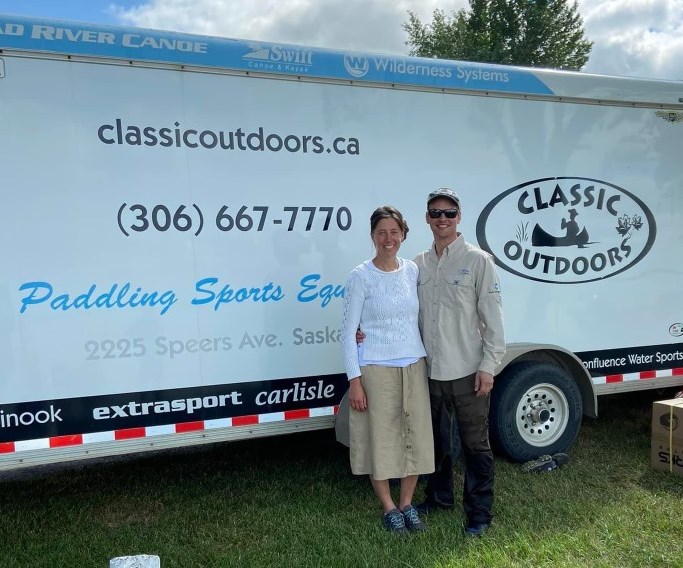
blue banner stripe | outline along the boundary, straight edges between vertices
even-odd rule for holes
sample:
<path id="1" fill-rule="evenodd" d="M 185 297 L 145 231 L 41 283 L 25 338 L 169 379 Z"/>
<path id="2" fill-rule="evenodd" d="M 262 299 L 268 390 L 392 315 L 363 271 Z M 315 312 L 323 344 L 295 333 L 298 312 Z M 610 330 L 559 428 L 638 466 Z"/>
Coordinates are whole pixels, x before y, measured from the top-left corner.
<path id="1" fill-rule="evenodd" d="M 0 49 L 10 49 L 186 65 L 244 71 L 254 71 L 288 75 L 454 89 L 479 90 L 526 94 L 553 94 L 550 88 L 531 71 L 512 67 L 390 55 L 367 54 L 272 43 L 246 41 L 153 30 L 89 24 L 0 15 Z"/>

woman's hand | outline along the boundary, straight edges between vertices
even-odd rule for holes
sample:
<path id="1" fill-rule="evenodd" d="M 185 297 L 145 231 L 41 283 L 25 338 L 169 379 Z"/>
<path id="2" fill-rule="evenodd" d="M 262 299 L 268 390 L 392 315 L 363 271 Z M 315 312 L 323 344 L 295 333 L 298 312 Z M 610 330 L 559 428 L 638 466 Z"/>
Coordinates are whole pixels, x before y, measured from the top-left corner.
<path id="1" fill-rule="evenodd" d="M 349 404 L 351 409 L 361 412 L 365 411 L 367 408 L 367 400 L 366 395 L 361 383 L 360 376 L 354 378 L 349 381 Z"/>

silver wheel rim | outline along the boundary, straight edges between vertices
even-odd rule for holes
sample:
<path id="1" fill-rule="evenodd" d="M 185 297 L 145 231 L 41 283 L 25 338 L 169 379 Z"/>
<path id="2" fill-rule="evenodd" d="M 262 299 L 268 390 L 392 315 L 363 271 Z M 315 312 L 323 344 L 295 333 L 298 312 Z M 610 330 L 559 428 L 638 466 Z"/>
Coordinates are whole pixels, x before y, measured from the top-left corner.
<path id="1" fill-rule="evenodd" d="M 566 397 L 561 389 L 554 385 L 545 383 L 532 386 L 521 398 L 517 406 L 516 421 L 518 431 L 522 439 L 531 446 L 541 447 L 550 445 L 559 439 L 566 429 L 569 419 L 569 405 Z"/>

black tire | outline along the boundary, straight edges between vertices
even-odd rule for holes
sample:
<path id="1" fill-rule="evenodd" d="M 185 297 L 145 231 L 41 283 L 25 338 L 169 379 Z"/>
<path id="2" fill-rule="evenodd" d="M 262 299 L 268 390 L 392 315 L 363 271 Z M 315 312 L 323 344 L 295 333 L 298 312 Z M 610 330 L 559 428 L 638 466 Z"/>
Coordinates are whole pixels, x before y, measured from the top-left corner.
<path id="1" fill-rule="evenodd" d="M 521 362 L 510 366 L 496 378 L 492 392 L 490 415 L 490 437 L 495 448 L 513 461 L 523 462 L 537 458 L 541 455 L 567 451 L 575 440 L 580 427 L 583 411 L 582 399 L 578 385 L 564 369 L 548 363 L 536 362 Z"/>

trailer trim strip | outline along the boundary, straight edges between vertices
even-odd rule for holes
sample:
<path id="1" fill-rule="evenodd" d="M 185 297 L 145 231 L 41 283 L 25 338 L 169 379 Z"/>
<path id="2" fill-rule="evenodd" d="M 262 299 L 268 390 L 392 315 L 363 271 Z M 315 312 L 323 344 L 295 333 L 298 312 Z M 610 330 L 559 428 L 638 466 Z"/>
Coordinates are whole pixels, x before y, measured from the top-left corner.
<path id="1" fill-rule="evenodd" d="M 671 369 L 663 369 L 651 371 L 643 371 L 634 373 L 616 374 L 598 377 L 593 377 L 592 380 L 594 385 L 601 385 L 615 383 L 619 383 L 631 381 L 648 380 L 667 377 L 683 376 L 683 368 L 675 368 Z"/>
<path id="2" fill-rule="evenodd" d="M 222 428 L 234 428 L 276 422 L 301 420 L 316 417 L 337 415 L 340 406 L 334 406 L 295 410 L 282 412 L 198 421 L 156 426 L 122 429 L 112 431 L 58 436 L 39 439 L 0 443 L 0 454 L 7 454 L 40 449 L 63 448 L 69 446 L 76 446 L 109 441 L 119 441 L 140 438 L 151 438 L 156 436 L 172 434 L 182 434 Z"/>

